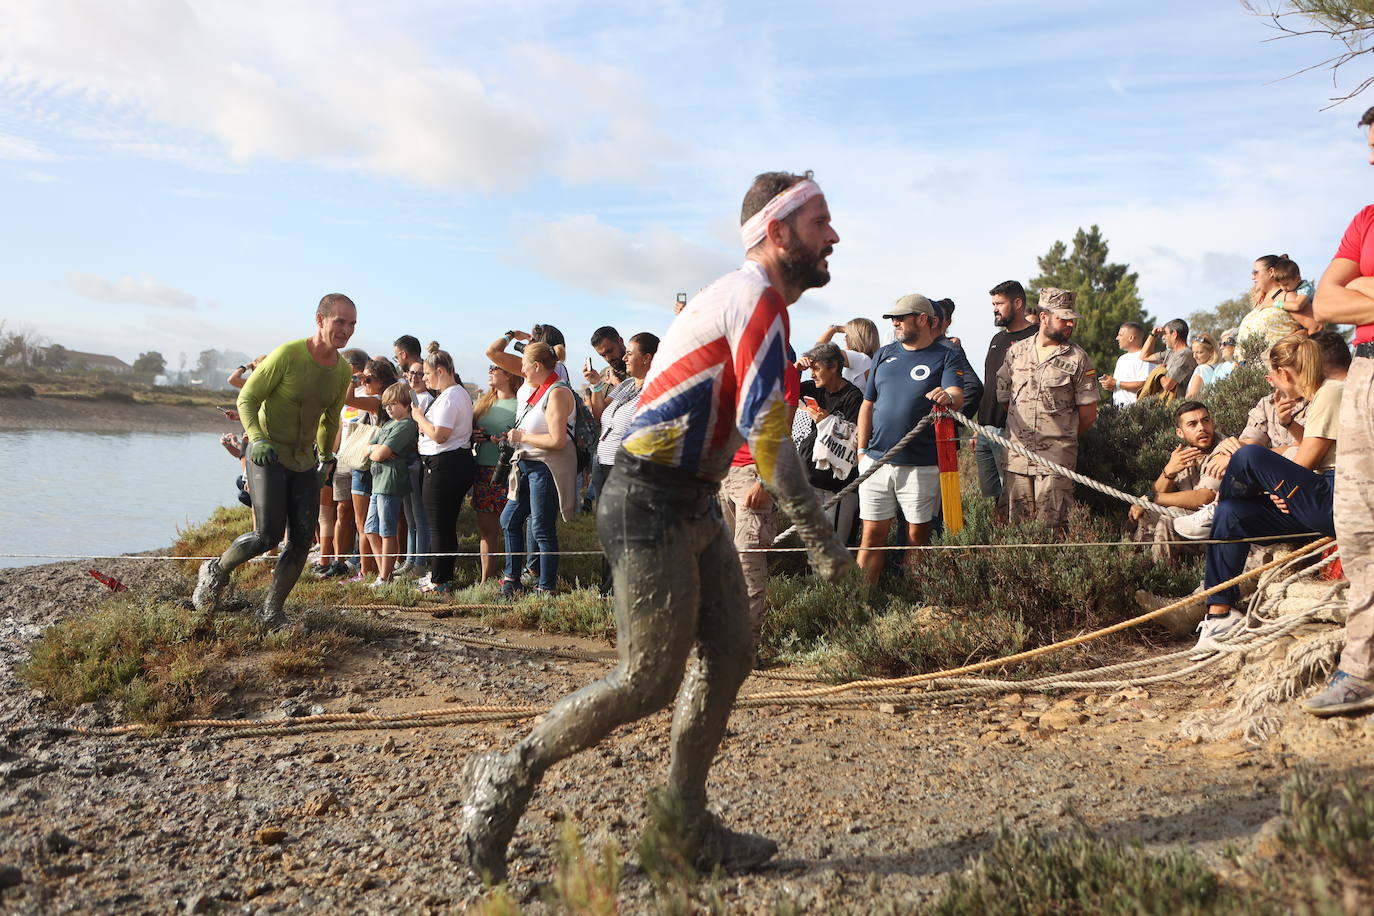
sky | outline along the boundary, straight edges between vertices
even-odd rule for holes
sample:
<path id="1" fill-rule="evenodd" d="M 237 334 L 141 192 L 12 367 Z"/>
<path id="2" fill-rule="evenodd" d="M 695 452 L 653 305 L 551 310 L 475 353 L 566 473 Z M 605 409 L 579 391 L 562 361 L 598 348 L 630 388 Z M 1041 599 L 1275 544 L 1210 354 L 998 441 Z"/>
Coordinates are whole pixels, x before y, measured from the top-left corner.
<path id="1" fill-rule="evenodd" d="M 1361 59 L 1335 81 L 1325 70 L 1293 75 L 1341 50 L 1327 37 L 1284 38 L 1237 2 L 1013 2 L 821 3 L 405 0 L 350 2 L 0 0 L 0 320 L 74 349 L 133 358 L 157 349 L 174 369 L 208 347 L 258 353 L 312 332 L 314 305 L 325 292 L 346 292 L 360 308 L 354 345 L 386 356 L 401 333 L 441 342 L 467 379 L 484 380 L 484 347 L 505 330 L 552 322 L 569 337 L 569 361 L 582 362 L 595 327 L 665 332 L 676 292 L 693 292 L 743 261 L 737 233 L 740 199 L 757 172 L 815 170 L 839 232 L 828 286 L 808 292 L 792 308 L 793 343 L 803 350 L 828 324 L 872 318 L 910 291 L 957 301 L 955 328 L 977 366 L 993 331 L 987 290 L 999 281 L 1037 276 L 1036 258 L 1083 226 L 1100 225 L 1116 260 L 1136 269 L 1147 312 L 1162 320 L 1213 306 L 1249 286 L 1249 262 L 1262 253 L 1291 254 L 1311 279 L 1320 275 L 1350 217 L 1374 195 L 1359 118 L 1374 94 L 1322 110 L 1368 72 Z"/>

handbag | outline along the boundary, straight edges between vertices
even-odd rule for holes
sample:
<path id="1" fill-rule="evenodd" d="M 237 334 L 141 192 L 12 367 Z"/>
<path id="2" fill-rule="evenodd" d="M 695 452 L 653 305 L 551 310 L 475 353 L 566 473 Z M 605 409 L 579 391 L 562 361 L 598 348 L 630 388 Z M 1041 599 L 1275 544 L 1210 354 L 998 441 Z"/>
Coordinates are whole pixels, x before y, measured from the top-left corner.
<path id="1" fill-rule="evenodd" d="M 337 454 L 337 466 L 340 470 L 355 471 L 368 471 L 372 464 L 367 452 L 375 441 L 380 430 L 380 426 L 357 423 L 353 425 L 349 435 Z"/>

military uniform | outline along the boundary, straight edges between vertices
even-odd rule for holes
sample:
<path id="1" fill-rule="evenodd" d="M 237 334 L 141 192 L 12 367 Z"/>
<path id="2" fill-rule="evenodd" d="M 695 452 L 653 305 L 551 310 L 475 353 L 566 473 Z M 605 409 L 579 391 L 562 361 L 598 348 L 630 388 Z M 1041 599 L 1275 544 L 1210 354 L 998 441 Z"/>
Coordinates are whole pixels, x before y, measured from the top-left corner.
<path id="1" fill-rule="evenodd" d="M 1348 375 L 1341 405 L 1339 446 L 1333 516 L 1345 574 L 1350 581 L 1348 597 L 1349 613 L 1346 631 L 1347 643 L 1340 661 L 1341 670 L 1367 680 L 1374 680 L 1374 571 L 1368 561 L 1374 550 L 1374 388 L 1374 354 L 1353 359 Z"/>
<path id="2" fill-rule="evenodd" d="M 1152 557 L 1162 562 L 1173 562 L 1184 556 L 1201 555 L 1202 546 L 1181 539 L 1174 529 L 1174 517 L 1147 510 L 1136 524 L 1133 542 L 1152 545 Z M 1196 465 L 1184 469 L 1176 475 L 1172 492 L 1182 492 L 1199 489 L 1209 489 L 1220 493 L 1222 478 L 1204 474 L 1202 469 L 1213 452 L 1209 450 Z M 1217 442 L 1224 437 L 1218 432 L 1216 436 Z"/>
<path id="3" fill-rule="evenodd" d="M 1075 469 L 1078 449 L 1079 407 L 1097 403 L 1099 396 L 1096 372 L 1089 354 L 1071 340 L 1058 346 L 1042 359 L 1037 346 L 1038 335 L 1013 344 L 997 376 L 997 400 L 1008 407 L 1007 437 L 1037 454 L 1070 469 Z M 1009 451 L 1007 456 L 1005 497 L 1008 516 L 1012 521 L 1034 518 L 1059 531 L 1067 527 L 1068 514 L 1073 502 L 1073 482 L 1028 459 Z M 1065 290 L 1041 290 L 1041 308 L 1065 318 L 1078 317 L 1072 310 L 1073 294 Z"/>
<path id="4" fill-rule="evenodd" d="M 1248 444 L 1256 444 L 1275 449 L 1283 449 L 1296 444 L 1294 437 L 1278 420 L 1275 402 L 1276 393 L 1272 393 L 1259 401 L 1247 414 L 1247 425 L 1238 438 Z M 1292 421 L 1301 425 L 1305 421 L 1308 405 L 1306 401 L 1300 401 L 1293 415 Z"/>

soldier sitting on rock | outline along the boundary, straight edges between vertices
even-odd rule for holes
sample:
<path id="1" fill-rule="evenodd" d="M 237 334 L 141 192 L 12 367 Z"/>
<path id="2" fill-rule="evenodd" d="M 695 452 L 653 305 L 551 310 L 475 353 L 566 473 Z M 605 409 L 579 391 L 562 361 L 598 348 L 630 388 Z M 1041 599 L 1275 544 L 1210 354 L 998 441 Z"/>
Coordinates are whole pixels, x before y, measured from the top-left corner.
<path id="1" fill-rule="evenodd" d="M 1206 405 L 1198 401 L 1186 401 L 1175 409 L 1176 434 L 1180 442 L 1172 451 L 1167 462 L 1154 482 L 1149 498 L 1158 505 L 1193 510 L 1198 509 L 1215 501 L 1222 478 L 1208 474 L 1204 467 L 1217 445 L 1218 439 L 1213 420 Z M 1157 559 L 1171 561 L 1180 557 L 1187 549 L 1178 543 L 1180 531 L 1176 530 L 1176 523 L 1182 522 L 1187 531 L 1186 517 L 1175 518 L 1133 506 L 1129 512 L 1130 521 L 1136 526 L 1134 540 L 1138 543 L 1153 543 L 1152 553 Z"/>

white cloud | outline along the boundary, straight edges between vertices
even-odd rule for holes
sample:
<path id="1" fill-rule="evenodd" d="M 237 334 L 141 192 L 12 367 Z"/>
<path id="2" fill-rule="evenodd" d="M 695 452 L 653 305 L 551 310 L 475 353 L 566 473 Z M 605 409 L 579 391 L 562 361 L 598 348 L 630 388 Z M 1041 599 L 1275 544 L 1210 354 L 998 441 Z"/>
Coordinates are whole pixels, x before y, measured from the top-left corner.
<path id="1" fill-rule="evenodd" d="M 95 6 L 38 0 L 14 0 L 9 17 L 26 27 L 0 28 L 0 85 L 8 95 L 23 95 L 32 125 L 138 156 L 175 159 L 210 167 L 217 157 L 237 164 L 274 159 L 377 174 L 428 187 L 493 192 L 529 185 L 552 170 L 575 182 L 643 176 L 667 145 L 651 124 L 651 110 L 631 73 L 607 65 L 587 66 L 544 46 L 510 41 L 443 58 L 436 34 L 446 22 L 408 25 L 406 16 L 377 17 L 365 7 L 229 2 L 180 3 L 174 0 Z M 0 136 L 0 154 L 33 158 L 43 151 L 28 140 Z"/>
<path id="2" fill-rule="evenodd" d="M 668 229 L 657 225 L 635 235 L 605 223 L 592 214 L 579 214 L 533 226 L 518 243 L 523 263 L 555 280 L 599 295 L 616 296 L 646 304 L 669 303 L 678 291 L 694 292 L 739 263 L 722 252 L 687 240 Z"/>
<path id="3" fill-rule="evenodd" d="M 195 296 L 147 277 L 138 278 L 128 277 L 112 280 L 88 273 L 70 272 L 67 278 L 70 287 L 81 296 L 98 301 L 116 304 L 135 304 L 182 310 L 188 310 L 195 307 L 197 300 Z"/>
<path id="4" fill-rule="evenodd" d="M 33 141 L 6 133 L 0 133 L 0 160 L 35 162 L 48 161 L 53 161 L 60 158 Z"/>

